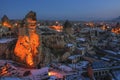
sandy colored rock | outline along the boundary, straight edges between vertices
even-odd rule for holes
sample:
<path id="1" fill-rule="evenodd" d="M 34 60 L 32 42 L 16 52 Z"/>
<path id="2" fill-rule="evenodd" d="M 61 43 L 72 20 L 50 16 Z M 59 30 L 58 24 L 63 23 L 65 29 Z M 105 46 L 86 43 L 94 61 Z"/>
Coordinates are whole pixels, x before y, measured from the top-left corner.
<path id="1" fill-rule="evenodd" d="M 36 32 L 36 13 L 31 11 L 32 12 L 30 12 L 26 15 L 24 20 L 23 21 L 21 28 L 19 29 L 20 31 L 17 43 L 14 51 L 15 55 L 19 58 L 21 62 L 25 63 L 28 67 L 36 67 L 40 61 L 39 56 L 38 56 L 40 53 L 39 49 L 38 49 L 40 45 L 40 37 Z"/>

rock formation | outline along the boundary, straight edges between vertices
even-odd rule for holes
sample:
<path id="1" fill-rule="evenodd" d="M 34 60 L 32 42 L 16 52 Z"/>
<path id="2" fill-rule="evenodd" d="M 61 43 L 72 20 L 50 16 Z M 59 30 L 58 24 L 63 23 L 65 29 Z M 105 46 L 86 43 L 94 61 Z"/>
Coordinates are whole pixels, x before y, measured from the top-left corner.
<path id="1" fill-rule="evenodd" d="M 52 48 L 55 49 L 63 49 L 65 45 L 64 36 L 63 36 L 59 34 L 53 34 L 55 35 L 51 35 L 43 36 L 42 41 L 46 47 Z"/>
<path id="2" fill-rule="evenodd" d="M 40 53 L 41 55 L 40 48 L 40 38 L 36 31 L 36 13 L 31 11 L 32 12 L 30 12 L 27 14 L 22 22 L 21 27 L 19 30 L 19 35 L 18 40 L 16 46 L 14 50 L 15 55 L 17 56 L 19 61 L 24 63 L 29 67 L 36 67 L 40 62 Z"/>
<path id="3" fill-rule="evenodd" d="M 53 53 L 51 53 L 51 50 L 49 48 L 43 47 L 42 52 L 44 55 L 44 64 L 47 65 L 51 62 L 56 60 L 55 55 L 54 57 Z"/>
<path id="4" fill-rule="evenodd" d="M 6 15 L 4 15 L 1 20 L 2 24 L 2 26 L 4 26 L 10 28 L 12 27 L 9 19 Z"/>
<path id="5" fill-rule="evenodd" d="M 73 34 L 72 24 L 67 20 L 67 22 L 66 20 L 63 27 L 63 31 L 66 33 L 71 35 L 72 34 Z"/>
<path id="6" fill-rule="evenodd" d="M 2 24 L 4 28 L 8 28 L 5 30 L 6 29 L 2 29 L 2 31 L 0 33 L 3 33 L 4 31 L 4 34 L 0 34 L 0 38 L 1 38 L 6 35 L 10 35 L 11 38 L 12 33 L 17 34 L 17 37 L 16 36 L 15 39 L 17 38 L 17 42 L 16 43 L 16 39 L 13 43 L 15 44 L 8 43 L 11 45 L 5 44 L 3 44 L 0 46 L 1 52 L 0 51 L 2 57 L 0 57 L 0 58 L 5 59 L 11 59 L 26 65 L 27 67 L 34 68 L 39 68 L 45 65 L 47 65 L 52 62 L 59 61 L 66 61 L 66 57 L 67 58 L 72 54 L 68 52 L 65 53 L 64 49 L 66 44 L 67 43 L 71 43 L 72 37 L 68 37 L 64 36 L 67 35 L 67 36 L 72 35 L 72 25 L 68 22 L 65 23 L 64 28 L 64 29 L 65 35 L 61 34 L 62 33 L 58 33 L 63 29 L 63 26 L 55 25 L 57 26 L 52 26 L 51 28 L 55 30 L 58 30 L 58 32 L 57 33 L 56 31 L 52 34 L 41 35 L 36 32 L 40 30 L 38 28 L 36 31 L 36 25 L 37 21 L 36 17 L 36 13 L 32 11 L 30 11 L 25 17 L 22 21 L 21 20 L 18 26 L 17 26 L 15 30 L 12 30 L 16 27 L 12 27 L 8 26 L 10 25 L 9 21 L 10 22 L 7 16 L 4 16 L 2 19 Z M 2 48 L 3 45 L 4 46 L 6 46 L 3 49 Z M 9 32 L 9 34 L 7 33 L 5 32 Z M 7 27 L 4 27 L 5 26 Z M 9 39 L 9 36 L 8 37 Z"/>
<path id="7" fill-rule="evenodd" d="M 14 48 L 16 43 L 16 39 L 2 43 L 0 43 L 0 59 L 14 59 L 14 58 L 13 55 L 14 57 L 13 51 L 14 53 Z"/>

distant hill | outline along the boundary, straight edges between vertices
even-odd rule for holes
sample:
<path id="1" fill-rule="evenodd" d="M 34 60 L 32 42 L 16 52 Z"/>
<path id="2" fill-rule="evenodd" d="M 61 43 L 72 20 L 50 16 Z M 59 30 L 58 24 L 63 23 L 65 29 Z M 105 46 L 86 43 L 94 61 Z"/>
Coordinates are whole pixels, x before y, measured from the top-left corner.
<path id="1" fill-rule="evenodd" d="M 118 17 L 113 19 L 112 21 L 120 22 L 120 16 Z"/>

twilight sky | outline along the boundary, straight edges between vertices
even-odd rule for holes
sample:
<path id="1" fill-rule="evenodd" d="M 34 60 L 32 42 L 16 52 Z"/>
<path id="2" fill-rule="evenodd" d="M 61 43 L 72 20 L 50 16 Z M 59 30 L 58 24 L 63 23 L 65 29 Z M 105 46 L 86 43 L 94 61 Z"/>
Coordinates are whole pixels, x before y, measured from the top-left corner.
<path id="1" fill-rule="evenodd" d="M 105 19 L 109 19 L 114 18 L 120 16 L 120 0 L 0 0 L 0 19 L 5 13 L 9 18 L 14 19 L 20 19 L 24 18 L 24 17 L 28 12 L 32 10 L 36 12 L 37 12 L 37 17 L 38 19 L 42 19 L 47 20 L 47 19 L 52 20 L 62 20 L 66 19 L 75 20 L 90 20 Z"/>

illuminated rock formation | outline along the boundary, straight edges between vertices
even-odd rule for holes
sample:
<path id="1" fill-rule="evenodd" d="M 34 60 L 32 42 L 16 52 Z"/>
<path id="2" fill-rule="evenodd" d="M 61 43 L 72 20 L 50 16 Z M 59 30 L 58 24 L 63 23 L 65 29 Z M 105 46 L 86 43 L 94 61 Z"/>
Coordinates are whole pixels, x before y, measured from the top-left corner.
<path id="1" fill-rule="evenodd" d="M 14 51 L 15 55 L 19 58 L 18 61 L 20 58 L 20 61 L 26 64 L 27 64 L 28 67 L 36 67 L 40 61 L 39 55 L 40 53 L 39 49 L 38 49 L 40 45 L 40 41 L 39 36 L 36 32 L 36 13 L 31 11 L 32 12 L 30 12 L 26 15 L 24 20 L 23 21 L 20 29 L 19 30 L 19 35 L 17 43 Z"/>
<path id="2" fill-rule="evenodd" d="M 4 26 L 10 28 L 12 27 L 10 23 L 10 22 L 9 18 L 5 15 L 4 15 L 1 20 L 2 24 L 2 26 Z"/>

